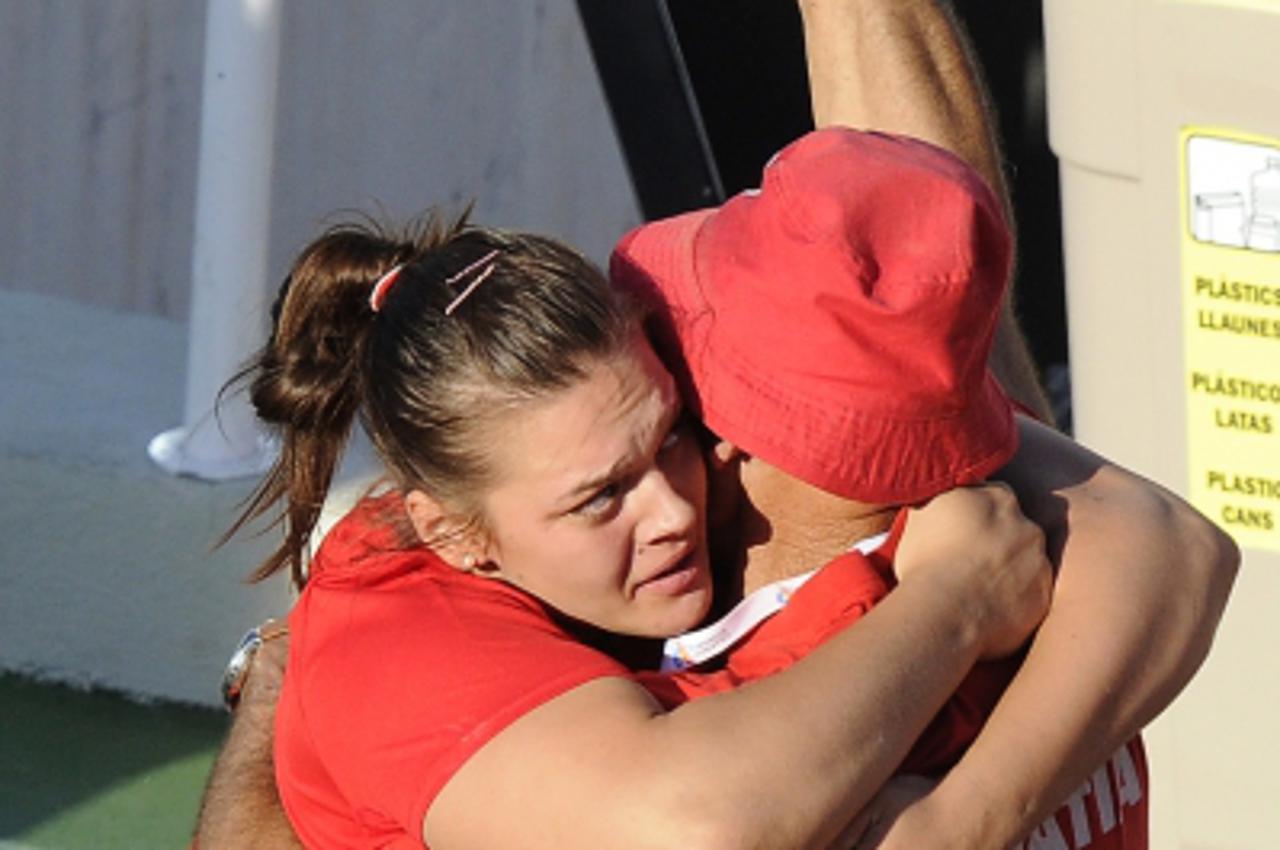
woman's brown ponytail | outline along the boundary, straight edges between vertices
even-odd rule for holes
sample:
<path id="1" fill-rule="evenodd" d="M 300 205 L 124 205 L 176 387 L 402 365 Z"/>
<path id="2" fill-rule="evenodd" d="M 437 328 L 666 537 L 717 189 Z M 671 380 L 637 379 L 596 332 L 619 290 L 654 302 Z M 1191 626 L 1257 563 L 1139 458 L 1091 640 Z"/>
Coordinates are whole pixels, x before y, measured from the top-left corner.
<path id="1" fill-rule="evenodd" d="M 282 285 L 272 308 L 272 335 L 241 378 L 250 378 L 250 400 L 260 420 L 279 429 L 280 454 L 228 535 L 269 511 L 276 502 L 285 502 L 286 510 L 274 520 L 284 525 L 285 541 L 250 577 L 259 581 L 288 565 L 294 584 L 301 586 L 304 576 L 304 553 L 362 402 L 361 365 L 374 316 L 368 301 L 373 284 L 387 269 L 412 257 L 417 247 L 414 240 L 390 237 L 371 224 L 335 226 L 316 240 L 298 257 Z"/>

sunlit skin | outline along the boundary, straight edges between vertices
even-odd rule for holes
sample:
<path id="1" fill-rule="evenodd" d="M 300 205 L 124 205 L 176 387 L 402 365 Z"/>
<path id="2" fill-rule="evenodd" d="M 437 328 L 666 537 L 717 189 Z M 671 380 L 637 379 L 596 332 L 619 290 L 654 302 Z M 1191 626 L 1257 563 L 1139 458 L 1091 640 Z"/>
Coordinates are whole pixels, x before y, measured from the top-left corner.
<path id="1" fill-rule="evenodd" d="M 683 419 L 674 382 L 639 333 L 621 354 L 588 365 L 585 378 L 543 400 L 521 405 L 499 422 L 489 436 L 496 482 L 481 498 L 486 541 L 484 553 L 490 575 L 518 586 L 570 617 L 617 634 L 658 637 L 684 632 L 700 622 L 711 604 L 712 584 L 705 530 L 706 478 L 698 443 Z"/>

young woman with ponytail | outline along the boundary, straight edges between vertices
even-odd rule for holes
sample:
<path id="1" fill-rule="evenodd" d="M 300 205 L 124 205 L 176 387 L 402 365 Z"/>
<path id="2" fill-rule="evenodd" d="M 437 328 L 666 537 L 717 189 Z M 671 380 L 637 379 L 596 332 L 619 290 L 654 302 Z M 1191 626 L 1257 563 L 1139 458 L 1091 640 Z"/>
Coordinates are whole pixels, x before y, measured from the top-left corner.
<path id="1" fill-rule="evenodd" d="M 706 539 L 706 479 L 698 442 L 682 416 L 672 380 L 652 353 L 633 306 L 575 251 L 548 239 L 432 218 L 400 236 L 366 225 L 334 228 L 302 251 L 281 289 L 271 338 L 251 370 L 251 397 L 261 416 L 281 430 L 282 453 L 241 522 L 282 509 L 285 539 L 258 575 L 288 569 L 304 590 L 290 618 L 290 658 L 277 716 L 276 768 L 282 801 L 306 846 L 474 846 L 488 842 L 527 847 L 824 846 L 833 840 L 889 774 L 977 656 L 1019 643 L 1043 611 L 1044 557 L 1038 533 L 999 492 L 969 492 L 967 508 L 921 512 L 917 534 L 933 539 L 898 590 L 863 620 L 781 674 L 665 712 L 636 674 L 598 646 L 602 634 L 665 638 L 696 626 L 711 605 L 712 582 Z M 304 578 L 304 551 L 343 445 L 359 419 L 394 481 L 390 491 L 366 500 L 331 532 Z M 522 768 L 509 774 L 519 787 L 488 787 L 503 811 L 484 813 L 454 779 L 479 753 Z M 944 553 L 976 536 L 985 541 L 963 566 Z M 823 701 L 796 700 L 821 688 Z"/>

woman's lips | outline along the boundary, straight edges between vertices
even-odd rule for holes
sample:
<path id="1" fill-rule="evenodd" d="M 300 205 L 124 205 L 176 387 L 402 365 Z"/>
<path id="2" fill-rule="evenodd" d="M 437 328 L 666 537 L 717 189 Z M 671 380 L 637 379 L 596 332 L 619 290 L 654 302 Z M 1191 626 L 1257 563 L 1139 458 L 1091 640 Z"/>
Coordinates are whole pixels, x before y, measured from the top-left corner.
<path id="1" fill-rule="evenodd" d="M 699 581 L 702 573 L 700 560 L 696 549 L 692 549 L 668 567 L 651 578 L 640 583 L 636 588 L 637 592 L 654 593 L 665 595 L 678 595 L 694 587 Z"/>

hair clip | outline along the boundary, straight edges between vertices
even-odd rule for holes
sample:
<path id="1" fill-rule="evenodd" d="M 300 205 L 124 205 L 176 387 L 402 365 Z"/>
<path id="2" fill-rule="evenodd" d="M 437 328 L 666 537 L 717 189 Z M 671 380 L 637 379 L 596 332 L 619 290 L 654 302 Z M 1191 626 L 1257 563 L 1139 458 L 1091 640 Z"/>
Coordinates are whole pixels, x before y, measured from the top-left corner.
<path id="1" fill-rule="evenodd" d="M 394 266 L 382 275 L 374 284 L 369 299 L 369 305 L 374 313 L 380 312 L 385 301 L 388 290 L 393 285 L 404 268 L 404 264 L 399 264 Z"/>
<path id="2" fill-rule="evenodd" d="M 444 315 L 450 316 L 463 301 L 492 274 L 496 267 L 495 259 L 500 253 L 498 249 L 493 249 L 455 274 L 446 279 L 445 283 L 451 286 L 474 272 L 480 267 L 488 264 L 471 283 L 456 296 L 444 309 Z"/>

